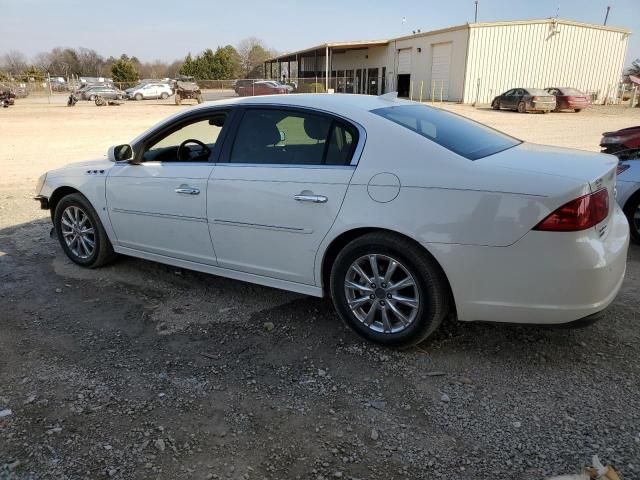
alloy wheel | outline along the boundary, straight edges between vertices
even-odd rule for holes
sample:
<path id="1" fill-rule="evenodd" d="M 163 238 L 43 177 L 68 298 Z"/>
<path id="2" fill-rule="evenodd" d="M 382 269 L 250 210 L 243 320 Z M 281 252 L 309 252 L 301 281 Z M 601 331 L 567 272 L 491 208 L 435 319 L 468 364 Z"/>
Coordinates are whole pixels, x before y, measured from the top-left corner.
<path id="1" fill-rule="evenodd" d="M 375 254 L 370 254 L 359 257 L 352 263 L 347 272 L 344 283 L 344 289 L 347 302 L 352 314 L 364 325 L 372 331 L 383 333 L 399 333 L 406 329 L 416 318 L 420 305 L 420 295 L 416 280 L 406 267 L 397 259 L 387 255 Z"/>
<path id="2" fill-rule="evenodd" d="M 85 260 L 92 256 L 95 250 L 96 236 L 95 231 L 90 219 L 84 210 L 77 206 L 73 205 L 66 208 L 62 215 L 60 224 L 62 236 L 68 248 L 77 258 Z"/>

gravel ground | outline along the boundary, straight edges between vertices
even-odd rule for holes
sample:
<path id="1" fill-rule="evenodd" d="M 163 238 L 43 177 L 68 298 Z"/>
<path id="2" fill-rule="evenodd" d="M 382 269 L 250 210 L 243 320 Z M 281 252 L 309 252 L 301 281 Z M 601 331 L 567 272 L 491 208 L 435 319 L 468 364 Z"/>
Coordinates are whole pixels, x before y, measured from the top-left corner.
<path id="1" fill-rule="evenodd" d="M 30 199 L 35 180 L 42 171 L 71 161 L 102 155 L 108 144 L 124 141 L 179 108 L 159 101 L 100 108 L 81 103 L 74 109 L 19 101 L 16 107 L 1 111 L 0 201 L 0 478 L 5 479 L 290 479 L 378 479 L 401 478 L 484 479 L 541 479 L 548 475 L 578 472 L 596 454 L 623 473 L 625 479 L 640 478 L 640 291 L 640 246 L 630 248 L 626 281 L 604 320 L 583 330 L 449 322 L 433 340 L 407 351 L 386 350 L 363 342 L 340 323 L 330 302 L 129 258 L 99 270 L 83 270 L 69 262 L 49 234 L 49 221 Z M 521 115 L 455 105 L 445 106 L 529 140 L 596 150 L 600 132 L 640 123 L 639 115 L 620 108 L 598 108 L 578 114 Z"/>

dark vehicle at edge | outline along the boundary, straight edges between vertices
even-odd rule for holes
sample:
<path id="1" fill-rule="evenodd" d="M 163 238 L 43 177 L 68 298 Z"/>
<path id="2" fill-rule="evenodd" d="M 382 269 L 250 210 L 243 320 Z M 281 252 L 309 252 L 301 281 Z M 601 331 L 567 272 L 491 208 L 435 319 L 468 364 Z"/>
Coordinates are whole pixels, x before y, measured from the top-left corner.
<path id="1" fill-rule="evenodd" d="M 638 126 L 631 127 L 609 132 L 604 132 L 600 144 L 603 153 L 615 154 L 619 151 L 640 149 L 640 125 Z"/>

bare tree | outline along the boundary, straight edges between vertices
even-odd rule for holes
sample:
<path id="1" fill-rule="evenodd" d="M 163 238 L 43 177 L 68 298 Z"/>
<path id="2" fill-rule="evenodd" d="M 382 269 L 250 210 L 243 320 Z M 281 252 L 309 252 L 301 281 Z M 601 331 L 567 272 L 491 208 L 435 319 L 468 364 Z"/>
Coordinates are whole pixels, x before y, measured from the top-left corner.
<path id="1" fill-rule="evenodd" d="M 2 65 L 4 69 L 11 73 L 15 75 L 19 74 L 26 69 L 27 65 L 27 60 L 25 56 L 22 52 L 15 50 L 11 50 L 2 56 Z"/>
<path id="2" fill-rule="evenodd" d="M 240 42 L 237 49 L 240 59 L 243 76 L 247 78 L 254 77 L 260 77 L 264 76 L 264 70 L 263 65 L 266 60 L 271 57 L 271 53 L 265 43 L 261 40 L 255 37 L 249 37 Z"/>

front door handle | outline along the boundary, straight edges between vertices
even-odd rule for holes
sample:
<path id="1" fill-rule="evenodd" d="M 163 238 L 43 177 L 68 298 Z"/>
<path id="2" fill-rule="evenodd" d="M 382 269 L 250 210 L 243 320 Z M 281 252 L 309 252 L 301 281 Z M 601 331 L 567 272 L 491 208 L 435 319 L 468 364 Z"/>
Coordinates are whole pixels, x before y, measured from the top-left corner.
<path id="1" fill-rule="evenodd" d="M 321 203 L 325 203 L 328 201 L 328 197 L 321 195 L 317 195 L 310 193 L 302 192 L 294 196 L 294 200 L 301 202 Z"/>
<path id="2" fill-rule="evenodd" d="M 197 195 L 200 193 L 200 189 L 195 187 L 191 187 L 182 185 L 181 186 L 175 189 L 175 193 L 181 194 L 192 195 Z"/>

